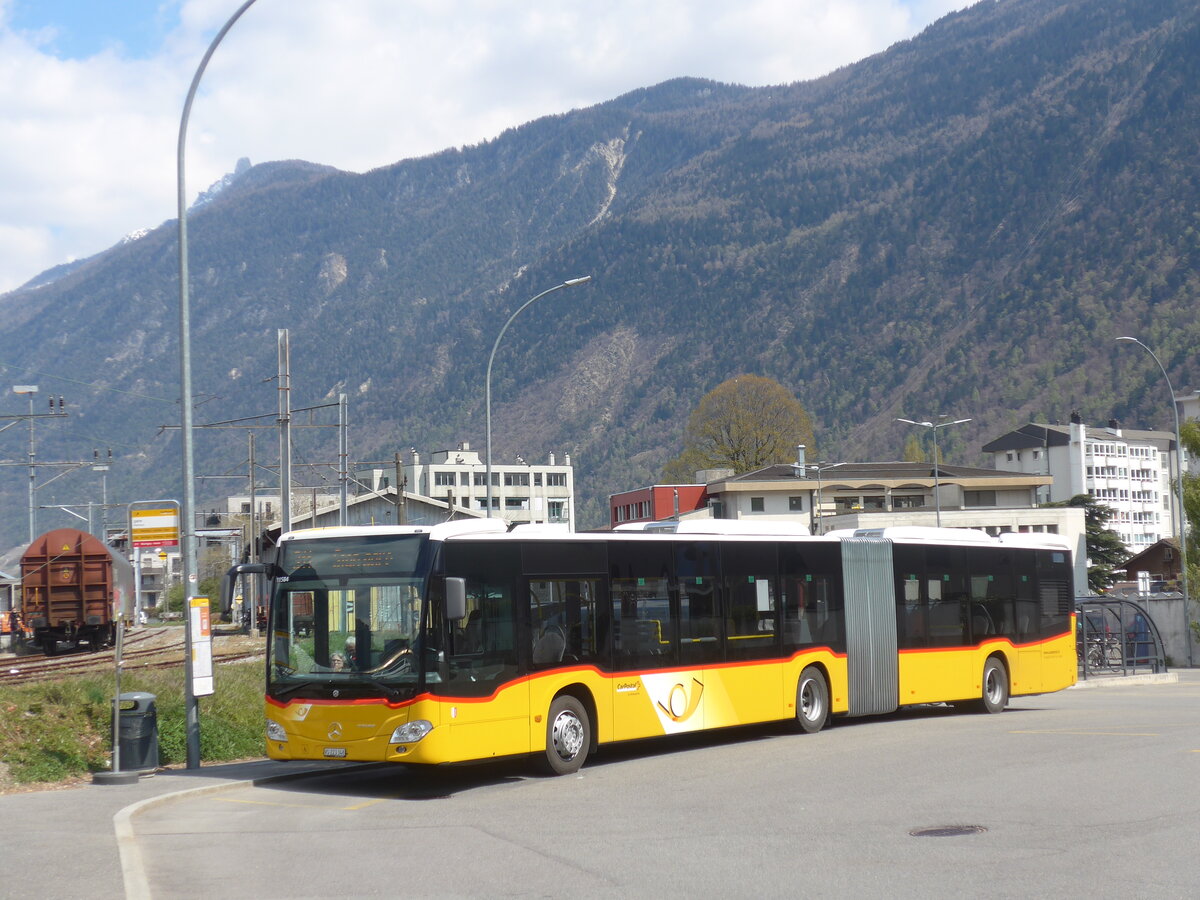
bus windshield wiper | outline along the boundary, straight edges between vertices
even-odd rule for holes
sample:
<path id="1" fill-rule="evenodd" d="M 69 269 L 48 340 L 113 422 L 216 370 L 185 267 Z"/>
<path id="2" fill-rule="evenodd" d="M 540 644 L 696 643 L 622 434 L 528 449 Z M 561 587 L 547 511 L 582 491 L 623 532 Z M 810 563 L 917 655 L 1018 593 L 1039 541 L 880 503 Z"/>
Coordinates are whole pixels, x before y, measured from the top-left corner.
<path id="1" fill-rule="evenodd" d="M 315 682 L 307 681 L 283 682 L 276 680 L 272 680 L 270 686 L 270 693 L 277 699 L 285 699 L 299 692 L 300 690 L 313 684 Z"/>

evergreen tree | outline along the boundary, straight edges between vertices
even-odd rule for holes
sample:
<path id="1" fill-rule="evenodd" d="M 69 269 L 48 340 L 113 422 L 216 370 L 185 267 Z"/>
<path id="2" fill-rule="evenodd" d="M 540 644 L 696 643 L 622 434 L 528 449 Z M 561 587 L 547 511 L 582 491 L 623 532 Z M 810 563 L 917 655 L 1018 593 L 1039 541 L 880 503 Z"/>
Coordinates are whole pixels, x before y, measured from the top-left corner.
<path id="1" fill-rule="evenodd" d="M 1067 501 L 1047 504 L 1056 507 L 1072 507 L 1083 508 L 1085 517 L 1085 542 L 1088 559 L 1088 588 L 1095 593 L 1103 593 L 1119 578 L 1116 573 L 1130 556 L 1118 534 L 1107 526 L 1113 514 L 1112 508 L 1099 503 L 1089 494 L 1079 494 Z"/>

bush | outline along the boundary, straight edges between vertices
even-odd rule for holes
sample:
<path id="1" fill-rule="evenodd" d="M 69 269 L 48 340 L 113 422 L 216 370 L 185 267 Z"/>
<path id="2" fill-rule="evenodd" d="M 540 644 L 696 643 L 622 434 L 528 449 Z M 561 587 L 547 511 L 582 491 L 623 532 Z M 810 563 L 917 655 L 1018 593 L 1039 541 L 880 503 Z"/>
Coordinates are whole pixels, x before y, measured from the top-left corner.
<path id="1" fill-rule="evenodd" d="M 19 784 L 59 781 L 110 768 L 113 681 L 110 675 L 87 674 L 51 682 L 0 687 L 0 757 L 7 765 L 7 781 Z M 261 661 L 217 666 L 215 695 L 199 698 L 201 759 L 205 761 L 227 761 L 263 755 L 263 671 Z M 186 720 L 183 667 L 124 674 L 122 678 L 121 692 L 143 691 L 156 695 L 160 765 L 186 763 Z"/>

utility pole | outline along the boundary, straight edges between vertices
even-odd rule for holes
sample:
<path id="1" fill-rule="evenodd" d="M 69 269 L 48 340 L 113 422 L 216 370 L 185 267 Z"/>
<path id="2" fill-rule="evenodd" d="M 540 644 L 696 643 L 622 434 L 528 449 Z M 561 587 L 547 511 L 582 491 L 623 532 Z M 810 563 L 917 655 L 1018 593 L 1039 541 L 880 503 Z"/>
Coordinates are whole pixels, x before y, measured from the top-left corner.
<path id="1" fill-rule="evenodd" d="M 279 436 L 280 454 L 281 535 L 290 530 L 291 522 L 291 423 L 290 400 L 290 347 L 287 329 L 279 329 L 277 333 L 278 349 Z"/>
<path id="2" fill-rule="evenodd" d="M 31 544 L 36 537 L 35 496 L 38 485 L 36 485 L 36 451 L 34 419 L 47 417 L 60 418 L 67 416 L 62 395 L 55 398 L 52 394 L 49 399 L 49 411 L 45 413 L 34 413 L 34 397 L 39 391 L 38 385 L 14 385 L 12 389 L 14 393 L 28 395 L 29 414 L 0 416 L 0 419 L 12 420 L 0 430 L 10 427 L 18 421 L 27 420 L 29 424 L 29 430 L 27 454 L 28 476 L 28 539 Z M 79 467 L 75 464 L 51 463 L 45 465 Z"/>
<path id="3" fill-rule="evenodd" d="M 348 524 L 348 484 L 349 480 L 348 461 L 348 399 L 346 393 L 339 393 L 338 397 L 339 415 L 339 446 L 338 467 L 339 489 L 339 525 L 344 526 Z"/>
<path id="4" fill-rule="evenodd" d="M 252 431 L 249 435 L 249 478 L 250 524 L 248 563 L 258 562 L 258 528 L 256 498 L 255 463 L 255 437 Z M 243 610 L 249 603 L 250 630 L 253 637 L 258 638 L 260 634 L 257 611 L 260 585 L 258 574 L 243 576 Z"/>
<path id="5" fill-rule="evenodd" d="M 403 467 L 400 453 L 396 451 L 395 459 L 396 510 L 397 510 L 396 524 L 401 525 L 406 524 L 406 506 L 404 494 L 405 490 Z"/>

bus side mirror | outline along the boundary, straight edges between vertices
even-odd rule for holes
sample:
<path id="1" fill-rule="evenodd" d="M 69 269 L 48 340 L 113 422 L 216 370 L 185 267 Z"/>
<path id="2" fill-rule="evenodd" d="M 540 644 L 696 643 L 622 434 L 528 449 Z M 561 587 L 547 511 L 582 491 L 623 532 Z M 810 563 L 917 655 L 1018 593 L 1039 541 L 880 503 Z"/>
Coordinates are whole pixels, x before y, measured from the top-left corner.
<path id="1" fill-rule="evenodd" d="M 466 592 L 466 583 L 465 578 L 457 577 L 446 577 L 445 582 L 445 617 L 452 620 L 461 619 L 467 615 Z"/>
<path id="2" fill-rule="evenodd" d="M 243 574 L 266 574 L 269 567 L 266 563 L 245 563 L 233 566 L 226 573 L 221 583 L 220 610 L 222 621 L 228 621 L 231 613 L 234 594 L 235 583 L 238 577 Z"/>

